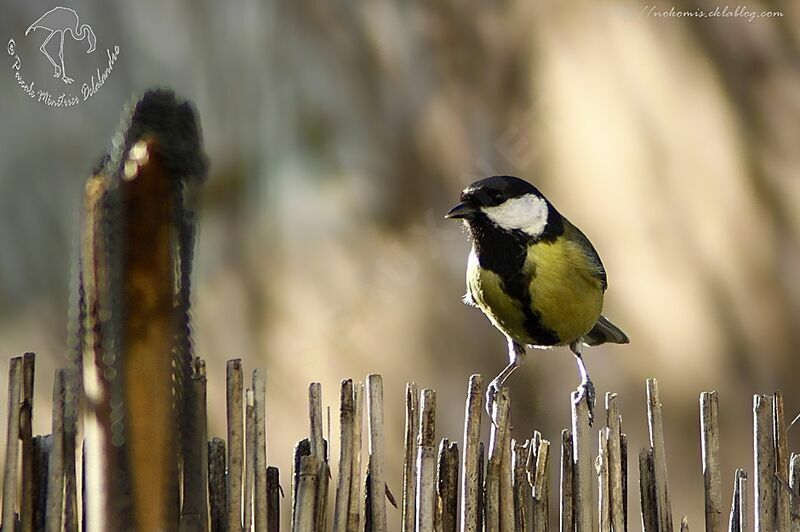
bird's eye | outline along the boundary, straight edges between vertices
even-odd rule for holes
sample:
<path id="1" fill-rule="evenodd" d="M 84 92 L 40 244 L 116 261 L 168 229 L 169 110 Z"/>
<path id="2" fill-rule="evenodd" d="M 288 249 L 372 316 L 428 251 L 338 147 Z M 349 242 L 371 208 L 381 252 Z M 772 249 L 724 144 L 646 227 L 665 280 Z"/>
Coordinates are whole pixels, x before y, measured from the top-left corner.
<path id="1" fill-rule="evenodd" d="M 504 201 L 504 197 L 502 193 L 500 192 L 492 192 L 490 196 L 493 202 L 498 204 L 503 202 Z"/>

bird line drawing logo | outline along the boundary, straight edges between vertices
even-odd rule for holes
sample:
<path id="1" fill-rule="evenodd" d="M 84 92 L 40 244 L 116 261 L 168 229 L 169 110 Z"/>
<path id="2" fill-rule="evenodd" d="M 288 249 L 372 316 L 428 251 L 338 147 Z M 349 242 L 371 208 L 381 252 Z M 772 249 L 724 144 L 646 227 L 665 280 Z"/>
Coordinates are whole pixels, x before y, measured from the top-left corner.
<path id="1" fill-rule="evenodd" d="M 59 78 L 66 84 L 71 84 L 74 80 L 67 75 L 64 57 L 64 40 L 67 33 L 75 40 L 87 40 L 89 45 L 86 53 L 92 53 L 96 47 L 96 37 L 91 27 L 87 24 L 80 25 L 78 14 L 72 9 L 64 7 L 55 7 L 43 15 L 29 26 L 24 34 L 28 36 L 32 31 L 43 30 L 48 33 L 39 49 L 42 53 L 54 67 L 54 78 Z M 60 63 L 56 62 L 47 50 L 47 45 L 58 33 L 59 41 L 58 56 Z"/>
<path id="2" fill-rule="evenodd" d="M 105 64 L 93 64 L 98 54 L 92 55 L 99 46 L 98 39 L 92 26 L 79 18 L 78 13 L 74 9 L 58 6 L 46 12 L 28 26 L 18 48 L 15 38 L 7 39 L 6 53 L 11 59 L 10 67 L 17 84 L 23 93 L 36 102 L 55 108 L 68 108 L 87 100 L 99 92 L 107 81 L 119 58 L 120 48 L 115 44 L 105 46 Z M 34 54 L 37 49 L 52 66 L 53 80 L 49 82 L 35 78 L 41 74 L 39 68 L 47 63 L 33 62 L 34 69 L 23 68 L 28 65 L 25 54 Z M 78 56 L 74 45 L 68 38 L 76 42 L 85 53 Z M 89 57 L 88 61 L 79 57 Z M 74 78 L 83 78 L 80 82 Z M 65 54 L 65 40 L 67 45 Z"/>

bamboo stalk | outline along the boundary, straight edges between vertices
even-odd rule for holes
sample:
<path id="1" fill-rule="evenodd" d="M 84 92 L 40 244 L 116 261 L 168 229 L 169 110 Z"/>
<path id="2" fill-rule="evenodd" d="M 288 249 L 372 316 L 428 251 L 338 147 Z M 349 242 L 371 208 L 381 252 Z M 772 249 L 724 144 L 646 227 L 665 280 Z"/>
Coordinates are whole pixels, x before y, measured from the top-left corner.
<path id="1" fill-rule="evenodd" d="M 255 369 L 252 375 L 252 383 L 254 394 L 255 422 L 255 483 L 254 492 L 255 496 L 254 509 L 255 532 L 266 532 L 269 528 L 269 504 L 268 475 L 266 445 L 266 380 L 263 370 Z"/>
<path id="2" fill-rule="evenodd" d="M 494 450 L 498 447 L 502 447 L 497 442 L 497 422 L 497 417 L 492 413 L 494 421 L 490 429 L 489 456 L 488 463 L 486 467 L 485 480 L 483 508 L 485 523 L 485 530 L 489 532 L 499 531 L 500 527 L 500 488 L 499 469 L 500 465 L 499 450 Z"/>
<path id="3" fill-rule="evenodd" d="M 326 525 L 328 479 L 329 471 L 327 461 L 326 442 L 323 436 L 322 397 L 321 385 L 313 382 L 309 387 L 308 395 L 309 399 L 310 437 L 311 454 L 317 457 L 316 463 L 319 468 L 316 477 L 318 483 L 315 490 L 316 501 L 315 506 L 315 526 L 317 530 L 325 530 Z"/>
<path id="4" fill-rule="evenodd" d="M 318 476 L 320 469 L 317 456 L 313 454 L 300 457 L 300 465 L 298 469 L 297 480 L 297 496 L 293 522 L 293 532 L 312 532 L 317 530 L 315 514 L 316 513 Z"/>
<path id="5" fill-rule="evenodd" d="M 479 465 L 480 427 L 482 411 L 483 389 L 483 379 L 481 375 L 475 374 L 470 377 L 465 409 L 464 436 L 463 464 L 461 486 L 461 532 L 478 532 L 481 528 L 478 509 L 479 493 L 482 488 L 478 473 Z"/>
<path id="6" fill-rule="evenodd" d="M 449 442 L 448 438 L 443 438 L 439 444 L 436 462 L 435 484 L 436 490 L 434 504 L 434 530 L 438 532 L 442 530 L 442 520 L 443 504 L 440 487 L 440 479 L 448 458 L 446 452 Z"/>
<path id="7" fill-rule="evenodd" d="M 32 490 L 34 495 L 32 509 L 34 530 L 44 530 L 46 526 L 46 518 L 47 496 L 49 459 L 51 436 L 47 435 L 45 436 L 37 436 L 33 438 L 33 473 L 34 473 Z"/>
<path id="8" fill-rule="evenodd" d="M 622 476 L 622 501 L 624 521 L 624 530 L 627 532 L 628 528 L 628 450 L 627 435 L 623 432 L 620 437 L 621 472 Z"/>
<path id="9" fill-rule="evenodd" d="M 190 459 L 184 456 L 183 479 L 183 504 L 181 512 L 181 531 L 198 530 L 208 531 L 208 498 L 207 493 L 208 479 L 207 414 L 207 380 L 205 362 L 198 357 L 192 357 L 192 372 L 190 381 L 187 385 L 193 388 L 191 395 L 194 403 L 187 405 L 187 414 L 193 417 L 192 429 L 186 437 L 192 438 L 189 444 L 193 449 Z"/>
<path id="10" fill-rule="evenodd" d="M 775 450 L 773 436 L 773 396 L 761 395 L 755 395 L 753 404 L 754 440 L 754 460 L 755 480 L 754 484 L 755 520 L 755 531 L 760 532 L 775 531 L 775 509 L 776 505 L 775 486 Z"/>
<path id="11" fill-rule="evenodd" d="M 733 493 L 731 503 L 731 508 L 729 516 L 728 528 L 729 532 L 742 532 L 743 530 L 740 518 L 741 513 L 739 508 L 741 498 L 740 493 L 740 488 L 739 477 L 742 470 L 738 469 L 736 471 L 733 488 Z"/>
<path id="12" fill-rule="evenodd" d="M 349 491 L 350 495 L 348 503 L 348 519 L 347 528 L 348 532 L 355 532 L 360 529 L 364 512 L 363 506 L 364 502 L 361 496 L 362 433 L 363 419 L 363 396 L 364 388 L 363 383 L 359 382 L 354 385 L 353 446 L 353 464 L 351 474 L 351 485 Z"/>
<path id="13" fill-rule="evenodd" d="M 243 437 L 243 375 L 241 359 L 228 360 L 226 369 L 227 421 L 227 463 L 228 467 L 227 478 L 227 514 L 228 532 L 240 532 L 242 527 Z"/>
<path id="14" fill-rule="evenodd" d="M 81 445 L 81 513 L 82 517 L 80 527 L 80 529 L 84 531 L 91 530 L 87 524 L 89 520 L 87 517 L 89 505 L 86 500 L 87 499 L 86 494 L 89 490 L 88 484 L 86 481 L 86 477 L 88 476 L 86 468 L 86 455 L 87 457 L 86 449 L 88 446 L 87 440 L 85 437 Z M 50 436 L 48 436 L 48 453 L 50 448 Z"/>
<path id="15" fill-rule="evenodd" d="M 528 469 L 531 453 L 531 448 L 532 444 L 530 440 L 520 441 L 513 439 L 511 447 L 512 451 L 513 484 L 514 502 L 515 530 L 523 532 L 528 531 L 532 529 L 532 514 L 531 487 L 528 480 Z"/>
<path id="16" fill-rule="evenodd" d="M 409 532 L 414 529 L 415 515 L 416 482 L 416 452 L 419 423 L 418 389 L 416 383 L 406 383 L 406 412 L 405 423 L 404 456 L 402 513 L 401 532 Z"/>
<path id="17" fill-rule="evenodd" d="M 8 409 L 4 472 L 3 473 L 3 491 L 2 524 L 4 530 L 15 528 L 17 519 L 15 509 L 17 493 L 19 436 L 20 422 L 20 410 L 19 406 L 22 390 L 22 357 L 14 357 L 9 362 Z"/>
<path id="18" fill-rule="evenodd" d="M 648 422 L 654 469 L 654 476 L 656 495 L 656 508 L 659 530 L 672 532 L 673 528 L 673 522 L 667 471 L 666 454 L 664 439 L 660 397 L 656 379 L 647 379 Z"/>
<path id="19" fill-rule="evenodd" d="M 351 379 L 341 381 L 340 394 L 340 446 L 339 466 L 335 500 L 333 532 L 343 532 L 347 531 L 348 511 L 348 506 L 350 495 L 351 479 L 353 464 L 353 425 L 354 409 L 353 384 Z"/>
<path id="20" fill-rule="evenodd" d="M 310 435 L 309 439 L 311 447 L 311 454 L 317 457 L 319 463 L 324 459 L 325 447 L 323 433 L 321 389 L 321 384 L 316 382 L 309 385 L 308 393 L 309 407 Z"/>
<path id="21" fill-rule="evenodd" d="M 747 508 L 746 505 L 746 473 L 741 469 L 737 469 L 735 473 L 732 502 L 728 528 L 730 532 L 743 532 L 747 530 L 746 525 Z"/>
<path id="22" fill-rule="evenodd" d="M 573 469 L 574 487 L 573 491 L 574 519 L 576 532 L 590 532 L 594 531 L 592 501 L 592 469 L 589 414 L 587 397 L 581 397 L 579 401 L 579 392 L 573 392 L 571 404 L 572 410 L 572 426 L 574 465 Z"/>
<path id="23" fill-rule="evenodd" d="M 279 471 L 277 467 L 269 466 L 266 470 L 266 477 L 267 509 L 266 513 L 267 523 L 266 532 L 278 532 L 280 525 L 280 500 L 282 493 L 280 486 Z"/>
<path id="24" fill-rule="evenodd" d="M 79 528 L 78 517 L 77 477 L 76 464 L 77 412 L 78 399 L 75 388 L 80 377 L 76 369 L 71 367 L 65 370 L 65 397 L 64 424 L 64 507 L 63 532 L 78 532 Z M 31 374 L 30 388 L 33 389 L 33 375 Z"/>
<path id="25" fill-rule="evenodd" d="M 65 379 L 65 370 L 59 368 L 55 373 L 52 408 L 52 433 L 53 437 L 48 468 L 48 484 L 46 528 L 47 532 L 61 532 L 62 527 L 64 482 L 64 423 L 65 401 L 64 391 Z"/>
<path id="26" fill-rule="evenodd" d="M 88 488 L 87 481 L 87 438 L 84 438 L 81 447 L 81 492 L 82 506 L 81 510 L 82 516 L 82 520 L 79 528 L 84 532 L 91 529 L 87 525 L 88 520 L 87 516 L 88 512 L 87 495 Z M 49 454 L 50 442 L 50 436 L 48 435 L 48 441 L 47 445 Z"/>
<path id="27" fill-rule="evenodd" d="M 500 465 L 500 532 L 514 532 L 514 505 L 512 459 L 511 448 L 511 431 L 510 412 L 506 420 L 507 427 L 503 432 L 502 449 Z M 510 399 L 509 401 L 509 412 L 510 410 Z"/>
<path id="28" fill-rule="evenodd" d="M 789 487 L 791 491 L 791 495 L 790 499 L 792 503 L 791 519 L 792 521 L 792 531 L 795 532 L 800 531 L 800 454 L 792 453 L 790 460 L 789 479 Z"/>
<path id="29" fill-rule="evenodd" d="M 747 474 L 742 470 L 738 479 L 738 490 L 740 495 L 739 508 L 740 513 L 739 517 L 742 532 L 749 530 L 748 523 L 748 519 L 747 502 L 748 498 L 747 493 Z"/>
<path id="30" fill-rule="evenodd" d="M 312 454 L 311 445 L 308 438 L 304 438 L 296 443 L 293 454 L 292 472 L 291 509 L 291 521 L 293 526 L 298 517 L 297 515 L 298 509 L 298 491 L 300 479 L 301 463 L 301 459 Z"/>
<path id="31" fill-rule="evenodd" d="M 33 386 L 34 382 L 35 354 L 26 352 L 22 360 L 22 375 L 21 402 L 19 406 L 19 437 L 21 441 L 21 449 L 22 453 L 21 466 L 20 528 L 21 532 L 34 532 L 34 487 L 32 418 L 34 391 Z"/>
<path id="32" fill-rule="evenodd" d="M 706 530 L 710 532 L 721 532 L 723 527 L 721 476 L 719 462 L 718 396 L 718 394 L 714 391 L 700 393 L 701 443 L 703 466 L 705 514 L 705 522 Z"/>
<path id="33" fill-rule="evenodd" d="M 253 492 L 255 477 L 255 458 L 254 454 L 255 438 L 255 417 L 254 394 L 252 388 L 245 389 L 245 454 L 244 477 L 243 518 L 243 529 L 249 532 L 252 528 Z"/>
<path id="34" fill-rule="evenodd" d="M 615 532 L 623 532 L 625 528 L 625 513 L 623 499 L 623 484 L 621 442 L 621 419 L 618 408 L 617 395 L 609 392 L 605 396 L 605 402 L 607 418 L 608 436 L 608 467 L 610 515 L 611 526 Z"/>
<path id="35" fill-rule="evenodd" d="M 311 445 L 307 438 L 303 438 L 294 445 L 294 451 L 292 463 L 292 482 L 291 519 L 292 527 L 297 519 L 297 500 L 298 502 L 297 491 L 300 486 L 300 462 L 304 456 L 308 456 L 311 455 Z"/>
<path id="36" fill-rule="evenodd" d="M 778 530 L 789 530 L 791 523 L 790 515 L 791 507 L 789 484 L 789 456 L 788 445 L 784 415 L 783 394 L 779 391 L 773 394 L 773 437 L 775 452 L 776 476 L 774 482 L 776 494 L 776 518 L 775 525 Z"/>
<path id="37" fill-rule="evenodd" d="M 331 417 L 331 406 L 327 404 L 326 409 L 326 429 L 325 446 L 325 450 L 326 462 L 330 462 L 330 451 L 328 447 L 331 441 L 332 424 Z"/>
<path id="38" fill-rule="evenodd" d="M 538 447 L 537 438 L 538 432 L 534 431 L 532 437 L 528 439 L 528 445 L 530 450 L 528 454 L 528 458 L 525 467 L 527 474 L 527 483 L 530 490 L 530 507 L 527 532 L 531 532 L 537 528 L 537 518 L 541 509 L 538 507 L 543 503 L 535 498 L 537 475 L 536 466 L 538 451 Z"/>
<path id="39" fill-rule="evenodd" d="M 435 391 L 426 388 L 421 392 L 420 411 L 420 424 L 417 449 L 417 483 L 415 528 L 416 532 L 433 532 L 436 503 L 435 478 L 435 467 L 436 461 L 435 438 L 436 398 Z"/>
<path id="40" fill-rule="evenodd" d="M 605 531 L 611 529 L 610 479 L 609 462 L 608 440 L 610 436 L 610 429 L 606 427 L 599 430 L 598 454 L 595 466 L 598 478 L 598 519 L 600 530 Z"/>
<path id="41" fill-rule="evenodd" d="M 549 530 L 549 480 L 549 466 L 550 444 L 549 440 L 539 439 L 536 457 L 533 490 L 532 490 L 534 502 L 533 527 L 534 532 L 544 532 Z"/>
<path id="42" fill-rule="evenodd" d="M 120 283 L 111 283 L 112 272 L 118 275 L 119 252 L 113 242 L 121 236 L 117 221 L 119 209 L 110 206 L 119 203 L 118 189 L 112 183 L 112 177 L 103 170 L 89 178 L 85 188 L 84 203 L 84 219 L 81 238 L 81 275 L 80 284 L 84 291 L 86 313 L 81 342 L 83 349 L 81 366 L 84 388 L 91 407 L 84 412 L 83 423 L 85 437 L 82 456 L 83 515 L 86 528 L 93 530 L 120 528 L 124 524 L 114 510 L 125 488 L 123 483 L 113 478 L 111 472 L 119 466 L 112 447 L 111 416 L 121 413 L 122 391 L 116 381 L 107 381 L 102 373 L 104 353 L 111 349 L 116 363 L 111 365 L 113 372 L 123 368 L 118 355 L 122 319 L 119 299 Z M 117 408 L 112 409 L 110 401 L 97 401 L 101 395 L 114 398 Z"/>
<path id="43" fill-rule="evenodd" d="M 368 456 L 367 463 L 367 469 L 364 481 L 364 532 L 373 532 L 373 529 L 371 519 L 371 478 L 369 469 L 369 462 L 370 458 Z"/>
<path id="44" fill-rule="evenodd" d="M 573 492 L 574 486 L 574 464 L 573 441 L 571 430 L 563 429 L 561 435 L 561 467 L 560 490 L 560 532 L 572 532 L 574 529 L 574 496 Z"/>
<path id="45" fill-rule="evenodd" d="M 457 443 L 443 439 L 440 446 L 437 474 L 437 481 L 438 499 L 440 503 L 440 509 L 436 511 L 440 518 L 440 525 L 436 532 L 456 532 L 458 524 L 458 495 L 459 455 Z"/>
<path id="46" fill-rule="evenodd" d="M 485 517 L 487 530 L 499 530 L 503 532 L 509 529 L 513 529 L 513 498 L 509 500 L 512 509 L 504 519 L 503 515 L 506 508 L 502 500 L 504 488 L 502 476 L 502 469 L 504 465 L 503 456 L 505 449 L 506 435 L 509 429 L 508 425 L 509 411 L 509 398 L 507 388 L 502 388 L 496 396 L 491 417 L 493 421 L 491 428 L 489 456 L 485 484 Z M 510 467 L 510 459 L 507 466 Z"/>
<path id="47" fill-rule="evenodd" d="M 374 532 L 385 532 L 387 525 L 386 516 L 385 493 L 386 488 L 384 470 L 385 459 L 384 442 L 383 387 L 381 375 L 373 374 L 367 376 L 367 405 L 369 424 L 369 451 L 370 499 L 371 503 L 369 508 L 371 525 Z"/>
<path id="48" fill-rule="evenodd" d="M 481 489 L 479 489 L 477 505 L 478 516 L 478 530 L 486 530 L 486 492 L 483 488 L 485 485 L 485 448 L 483 442 L 479 442 L 479 448 L 478 452 L 479 456 L 478 465 L 478 482 Z"/>
<path id="49" fill-rule="evenodd" d="M 330 474 L 330 470 L 326 454 L 319 466 L 320 470 L 318 474 L 318 478 L 316 514 L 316 526 L 315 530 L 327 531 L 327 515 L 328 497 Z"/>
<path id="50" fill-rule="evenodd" d="M 227 523 L 227 507 L 226 476 L 226 448 L 225 441 L 219 438 L 213 438 L 208 444 L 208 484 L 210 519 L 210 530 L 213 532 L 225 532 Z"/>
<path id="51" fill-rule="evenodd" d="M 190 107 L 166 92 L 148 91 L 123 118 L 124 135 L 115 141 L 120 152 L 105 168 L 112 173 L 110 193 L 119 199 L 118 217 L 113 223 L 111 235 L 117 236 L 109 250 L 118 260 L 109 259 L 110 291 L 117 294 L 118 308 L 109 308 L 121 331 L 118 346 L 103 352 L 97 363 L 117 359 L 118 380 L 108 379 L 113 394 L 121 392 L 123 404 L 107 396 L 103 400 L 111 400 L 112 409 L 124 408 L 125 441 L 124 454 L 129 464 L 118 494 L 111 501 L 113 512 L 130 505 L 134 520 L 130 525 L 119 523 L 114 529 L 133 528 L 140 530 L 175 530 L 180 522 L 178 457 L 181 451 L 177 444 L 185 432 L 179 429 L 192 421 L 184 416 L 184 394 L 192 394 L 186 383 L 190 361 L 187 332 L 178 326 L 188 326 L 188 285 L 183 285 L 189 268 L 185 263 L 192 252 L 181 248 L 188 237 L 181 189 L 196 175 L 193 167 L 203 167 L 202 147 L 197 132 L 197 119 Z M 170 128 L 177 121 L 195 127 Z M 176 306 L 176 289 L 179 285 L 182 293 Z M 114 334 L 112 325 L 102 334 Z M 121 478 L 113 468 L 110 475 Z M 176 412 L 181 416 L 176 424 Z"/>
<path id="52" fill-rule="evenodd" d="M 640 450 L 639 459 L 640 487 L 640 494 L 642 518 L 642 527 L 645 532 L 660 532 L 659 528 L 655 484 L 654 462 L 652 449 L 644 448 Z"/>

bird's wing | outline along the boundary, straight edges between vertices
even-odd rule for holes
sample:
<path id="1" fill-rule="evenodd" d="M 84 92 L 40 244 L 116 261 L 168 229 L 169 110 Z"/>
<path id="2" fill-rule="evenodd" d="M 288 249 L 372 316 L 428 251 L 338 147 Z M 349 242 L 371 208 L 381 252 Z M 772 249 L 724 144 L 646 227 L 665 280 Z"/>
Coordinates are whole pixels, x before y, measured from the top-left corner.
<path id="1" fill-rule="evenodd" d="M 573 234 L 565 236 L 574 240 L 579 244 L 589 261 L 594 267 L 590 272 L 592 276 L 599 280 L 603 291 L 607 290 L 607 277 L 605 269 L 599 256 L 589 239 L 575 226 L 567 221 L 567 230 Z"/>

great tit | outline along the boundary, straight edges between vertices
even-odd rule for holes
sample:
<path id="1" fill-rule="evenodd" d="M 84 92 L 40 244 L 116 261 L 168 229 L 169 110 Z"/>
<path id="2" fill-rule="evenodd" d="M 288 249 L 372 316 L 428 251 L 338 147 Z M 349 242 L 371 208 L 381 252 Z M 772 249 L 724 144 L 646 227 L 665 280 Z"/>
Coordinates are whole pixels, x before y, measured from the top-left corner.
<path id="1" fill-rule="evenodd" d="M 522 179 L 510 176 L 495 176 L 477 181 L 462 191 L 459 203 L 446 214 L 446 219 L 463 219 L 473 244 L 467 266 L 465 303 L 478 307 L 508 339 L 509 363 L 490 384 L 487 390 L 487 409 L 490 413 L 494 398 L 508 378 L 522 362 L 526 346 L 540 347 L 569 346 L 576 359 L 581 379 L 578 399 L 588 397 L 590 421 L 593 417 L 595 390 L 581 355 L 581 345 L 594 346 L 609 342 L 623 344 L 630 342 L 626 334 L 601 314 L 607 279 L 603 263 L 588 238 L 556 210 L 537 188 Z"/>

